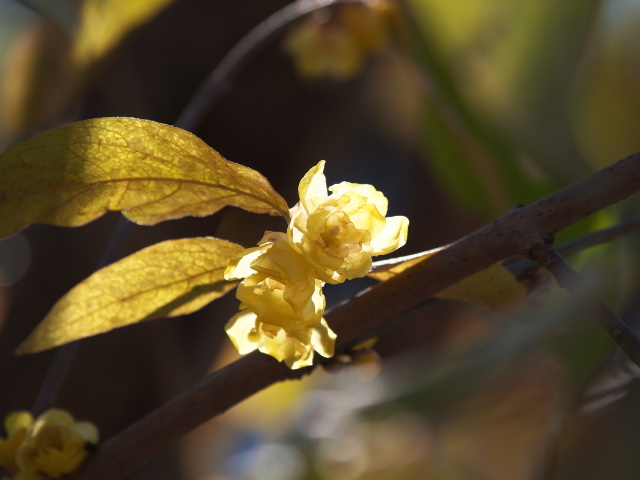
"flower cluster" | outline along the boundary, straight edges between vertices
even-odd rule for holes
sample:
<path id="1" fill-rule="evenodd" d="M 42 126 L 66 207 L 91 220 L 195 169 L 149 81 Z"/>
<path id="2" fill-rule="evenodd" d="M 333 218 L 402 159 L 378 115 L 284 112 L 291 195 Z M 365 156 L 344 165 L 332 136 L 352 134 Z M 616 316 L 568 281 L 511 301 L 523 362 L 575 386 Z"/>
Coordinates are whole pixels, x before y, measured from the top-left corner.
<path id="1" fill-rule="evenodd" d="M 287 233 L 267 232 L 257 247 L 246 249 L 239 258 L 232 260 L 225 271 L 226 280 L 243 279 L 238 287 L 236 295 L 241 302 L 241 311 L 229 320 L 225 329 L 239 352 L 244 355 L 256 349 L 286 363 L 291 369 L 312 365 L 314 350 L 324 357 L 333 356 L 336 335 L 322 318 L 326 303 L 322 288 L 325 283 L 335 284 L 366 275 L 371 267 L 372 256 L 390 253 L 405 244 L 409 219 L 400 216 L 387 218 L 387 199 L 372 186 L 344 182 L 330 187 L 328 192 L 322 161 L 305 175 L 299 186 L 300 202 L 290 210 L 291 219 Z"/>
<path id="2" fill-rule="evenodd" d="M 397 7 L 389 0 L 373 0 L 366 2 L 341 5 L 333 10 L 335 15 L 329 16 L 325 10 L 310 16 L 290 31 L 285 39 L 283 48 L 294 60 L 296 69 L 302 77 L 311 78 L 325 76 L 340 80 L 352 77 L 359 72 L 367 56 L 380 51 L 388 45 L 391 34 L 397 27 L 399 17 Z"/>
<path id="3" fill-rule="evenodd" d="M 42 480 L 46 477 L 59 478 L 78 469 L 88 454 L 87 445 L 97 443 L 99 434 L 97 428 L 89 422 L 76 422 L 68 412 L 57 409 L 52 409 L 40 415 L 36 420 L 28 411 L 19 411 L 10 413 L 5 420 L 6 439 L 0 438 L 0 465 L 16 480 Z"/>

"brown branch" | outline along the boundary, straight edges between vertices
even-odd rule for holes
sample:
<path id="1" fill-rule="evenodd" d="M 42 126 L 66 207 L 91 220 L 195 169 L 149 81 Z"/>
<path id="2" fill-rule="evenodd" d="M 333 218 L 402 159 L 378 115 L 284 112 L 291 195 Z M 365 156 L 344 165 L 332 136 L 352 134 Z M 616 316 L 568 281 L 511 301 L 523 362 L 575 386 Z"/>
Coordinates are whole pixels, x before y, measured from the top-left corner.
<path id="1" fill-rule="evenodd" d="M 594 308 L 594 312 L 600 324 L 615 342 L 636 365 L 640 366 L 640 339 L 602 300 L 590 298 L 589 302 Z M 584 294 L 587 281 L 582 275 L 572 268 L 550 244 L 540 244 L 531 249 L 531 256 L 542 264 L 554 277 L 559 286 L 563 287 L 573 294 Z"/>
<path id="2" fill-rule="evenodd" d="M 527 206 L 514 208 L 498 219 L 443 249 L 431 257 L 385 282 L 379 284 L 327 314 L 328 321 L 337 334 L 342 346 L 419 304 L 441 290 L 494 263 L 515 255 L 529 257 L 532 250 L 541 244 L 550 243 L 555 233 L 582 219 L 635 193 L 640 190 L 640 153 L 636 153 L 588 177 Z M 105 442 L 97 455 L 92 456 L 81 470 L 68 479 L 73 480 L 112 480 L 122 478 L 195 427 L 212 417 L 222 413 L 243 399 L 278 381 L 300 377 L 313 369 L 291 371 L 268 356 L 254 353 L 207 377 L 190 390 Z"/>

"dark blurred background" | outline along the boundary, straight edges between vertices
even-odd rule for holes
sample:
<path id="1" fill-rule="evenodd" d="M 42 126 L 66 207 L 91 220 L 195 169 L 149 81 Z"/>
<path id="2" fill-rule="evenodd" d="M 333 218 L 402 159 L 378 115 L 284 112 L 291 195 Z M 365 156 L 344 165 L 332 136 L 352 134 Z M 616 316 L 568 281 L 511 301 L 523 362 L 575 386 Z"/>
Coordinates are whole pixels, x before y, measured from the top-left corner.
<path id="1" fill-rule="evenodd" d="M 346 27 L 338 6 L 320 16 L 299 20 L 258 47 L 192 131 L 228 159 L 260 171 L 291 206 L 297 201 L 297 184 L 307 170 L 324 158 L 329 185 L 343 181 L 373 184 L 389 198 L 390 215 L 406 215 L 411 221 L 409 241 L 399 254 L 415 253 L 452 242 L 517 204 L 532 201 L 638 149 L 640 117 L 638 6 L 634 1 L 611 0 L 446 2 L 442 0 L 411 0 L 398 5 L 387 1 L 383 21 L 388 34 L 380 45 L 364 52 L 352 71 L 328 75 L 301 72 L 283 46 L 293 29 L 308 24 L 337 35 Z M 626 377 L 617 415 L 606 409 L 587 419 L 577 415 L 578 400 L 596 374 L 618 371 L 605 335 L 586 322 L 572 321 L 585 315 L 573 308 L 542 336 L 534 331 L 535 348 L 521 352 L 514 346 L 507 357 L 486 356 L 486 372 L 462 372 L 473 377 L 497 373 L 471 393 L 457 388 L 444 389 L 442 402 L 402 402 L 381 420 L 358 420 L 350 432 L 361 451 L 387 448 L 401 437 L 419 454 L 398 467 L 392 461 L 376 469 L 346 468 L 357 460 L 329 456 L 331 443 L 311 442 L 294 455 L 305 468 L 277 473 L 263 465 L 261 478 L 510 478 L 630 478 L 640 472 L 629 445 L 638 446 L 637 386 Z M 0 0 L 0 147 L 8 147 L 43 130 L 88 118 L 124 115 L 173 124 L 203 80 L 240 39 L 264 19 L 291 2 L 271 0 L 191 0 L 130 2 L 147 6 L 148 12 L 135 20 L 124 1 L 61 2 Z M 230 355 L 223 326 L 238 308 L 232 293 L 193 315 L 132 326 L 81 341 L 55 405 L 97 423 L 105 439 L 192 385 Z M 0 243 L 0 413 L 31 407 L 55 353 L 16 357 L 11 353 L 62 295 L 97 268 L 120 216 L 109 214 L 85 227 L 70 229 L 37 225 Z M 394 328 L 379 341 L 379 352 L 394 365 L 385 375 L 397 376 L 406 353 L 458 351 L 484 335 L 504 345 L 495 314 L 453 302 L 442 304 Z M 257 422 L 251 410 L 233 431 L 234 414 L 189 448 L 159 457 L 130 478 L 259 478 L 245 468 L 220 465 L 231 458 L 253 465 L 255 458 L 210 453 L 228 437 L 246 456 L 252 441 L 238 441 L 238 434 Z M 283 230 L 283 221 L 228 208 L 211 217 L 166 222 L 152 228 L 135 226 L 116 249 L 119 258 L 163 239 L 213 235 L 253 247 L 265 230 Z M 607 281 L 603 295 L 632 319 L 637 318 L 637 234 L 580 257 L 579 265 Z M 637 216 L 637 200 L 599 214 L 564 235 L 568 238 Z M 279 441 L 296 431 L 300 406 L 276 415 Z M 365 280 L 326 291 L 331 306 L 372 282 Z M 327 61 L 353 47 L 325 39 Z M 302 401 L 300 390 L 275 396 L 286 406 Z M 101 28 L 115 39 L 104 48 L 82 28 L 100 37 Z M 292 466 L 291 450 L 275 450 L 270 456 Z M 382 447 L 365 444 L 377 431 L 387 443 Z M 339 388 L 341 380 L 320 379 L 321 388 Z M 442 413 L 442 403 L 462 403 L 459 411 Z M 516 321 L 535 320 L 529 312 L 514 314 Z M 610 453 L 603 445 L 613 436 L 619 441 Z"/>

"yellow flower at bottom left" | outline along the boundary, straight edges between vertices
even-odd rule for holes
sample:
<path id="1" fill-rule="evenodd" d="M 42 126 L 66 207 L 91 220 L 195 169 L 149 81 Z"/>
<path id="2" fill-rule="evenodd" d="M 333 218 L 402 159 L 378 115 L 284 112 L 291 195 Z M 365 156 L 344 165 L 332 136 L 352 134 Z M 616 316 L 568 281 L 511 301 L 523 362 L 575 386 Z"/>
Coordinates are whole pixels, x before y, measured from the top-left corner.
<path id="1" fill-rule="evenodd" d="M 13 476 L 14 480 L 41 480 L 46 476 L 58 478 L 77 470 L 88 455 L 87 445 L 97 443 L 99 436 L 96 426 L 88 422 L 76 422 L 67 411 L 52 408 L 35 419 L 26 411 L 14 412 L 7 416 L 5 422 L 8 438 L 0 441 L 0 464 Z"/>

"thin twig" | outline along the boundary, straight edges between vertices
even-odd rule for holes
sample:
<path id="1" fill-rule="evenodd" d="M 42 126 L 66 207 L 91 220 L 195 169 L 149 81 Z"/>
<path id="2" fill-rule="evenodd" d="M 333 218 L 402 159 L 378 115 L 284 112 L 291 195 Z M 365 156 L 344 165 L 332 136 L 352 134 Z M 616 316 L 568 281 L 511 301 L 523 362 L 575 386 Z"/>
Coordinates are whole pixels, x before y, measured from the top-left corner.
<path id="1" fill-rule="evenodd" d="M 571 256 L 592 247 L 599 246 L 612 241 L 624 235 L 640 230 L 640 217 L 637 217 L 632 220 L 620 223 L 611 227 L 590 233 L 579 237 L 556 247 L 557 252 L 565 256 Z M 505 267 L 518 278 L 522 278 L 525 272 L 540 268 L 540 263 L 529 259 L 521 258 L 505 263 Z"/>
<path id="2" fill-rule="evenodd" d="M 640 339 L 602 300 L 590 298 L 589 303 L 594 306 L 596 319 L 618 346 L 624 351 L 631 361 L 640 367 Z M 572 268 L 550 244 L 540 244 L 531 249 L 531 256 L 545 266 L 554 277 L 559 285 L 572 293 L 583 293 L 587 281 L 582 275 Z"/>
<path id="3" fill-rule="evenodd" d="M 352 341 L 409 309 L 413 308 L 443 289 L 497 262 L 514 255 L 529 256 L 532 248 L 551 241 L 553 234 L 598 211 L 622 200 L 640 190 L 640 153 L 636 153 L 588 177 L 527 206 L 513 209 L 498 219 L 443 249 L 424 261 L 390 279 L 375 286 L 327 315 L 327 319 L 333 330 L 338 334 L 339 346 Z M 103 444 L 98 454 L 91 457 L 79 472 L 69 477 L 69 480 L 115 480 L 123 477 L 146 462 L 156 453 L 167 447 L 193 428 L 273 383 L 301 376 L 312 369 L 292 371 L 266 356 L 255 352 L 205 378 L 191 390 L 132 425 Z"/>
<path id="4" fill-rule="evenodd" d="M 296 20 L 317 10 L 339 4 L 352 3 L 362 3 L 362 0 L 298 0 L 276 12 L 260 23 L 250 31 L 229 51 L 201 85 L 195 94 L 183 110 L 174 125 L 187 130 L 193 130 L 194 125 L 198 124 L 224 90 L 228 83 L 247 62 L 251 58 L 269 43 L 267 42 Z"/>
<path id="5" fill-rule="evenodd" d="M 560 254 L 569 256 L 589 248 L 605 244 L 610 242 L 624 235 L 640 230 L 640 215 L 628 221 L 623 222 L 608 228 L 603 229 L 580 237 L 560 245 L 557 249 Z"/>

